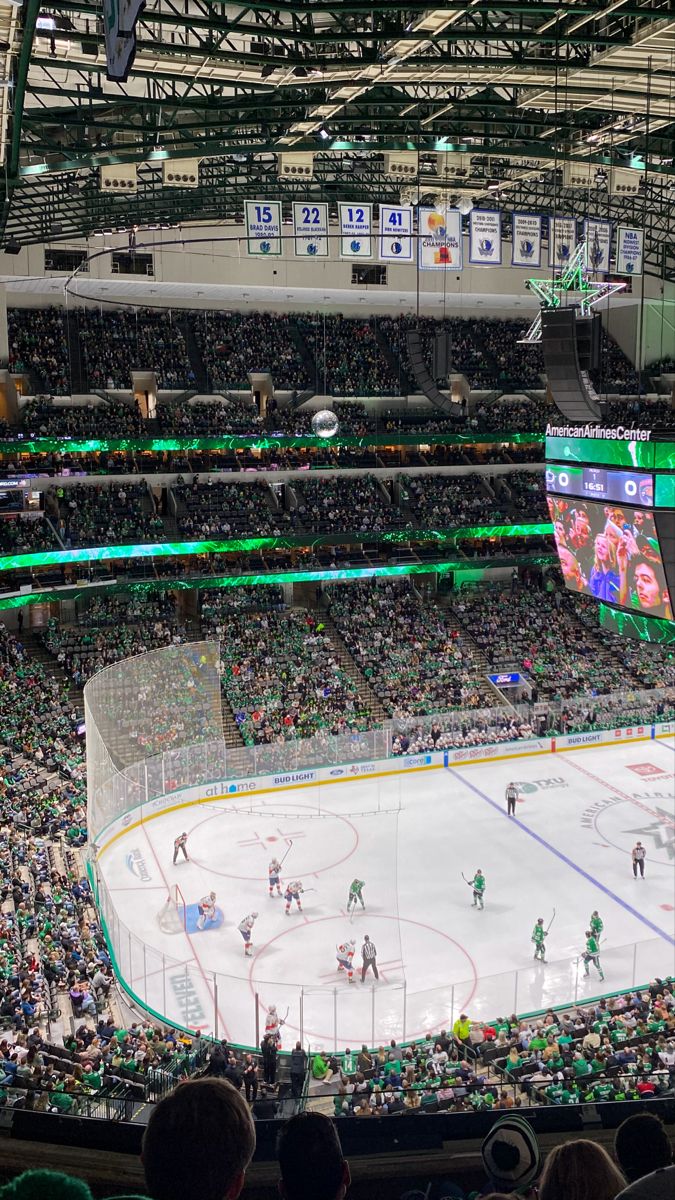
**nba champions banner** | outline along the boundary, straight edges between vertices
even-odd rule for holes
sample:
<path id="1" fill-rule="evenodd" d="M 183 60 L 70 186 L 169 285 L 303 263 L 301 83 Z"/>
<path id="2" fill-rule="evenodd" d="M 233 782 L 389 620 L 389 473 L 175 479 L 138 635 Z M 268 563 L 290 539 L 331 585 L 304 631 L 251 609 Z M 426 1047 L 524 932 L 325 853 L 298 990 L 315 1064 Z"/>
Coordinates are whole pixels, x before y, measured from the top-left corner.
<path id="1" fill-rule="evenodd" d="M 457 209 L 440 210 L 432 209 L 420 209 L 418 214 L 419 250 L 418 260 L 420 269 L 429 270 L 462 270 L 463 264 L 462 230 L 461 215 Z"/>
<path id="2" fill-rule="evenodd" d="M 642 230 L 619 226 L 617 234 L 617 240 L 616 269 L 619 274 L 641 275 L 643 270 L 644 235 Z"/>
<path id="3" fill-rule="evenodd" d="M 512 267 L 541 268 L 542 239 L 542 217 L 537 214 L 514 212 L 512 218 L 512 252 L 511 263 Z"/>
<path id="4" fill-rule="evenodd" d="M 340 256 L 344 259 L 371 259 L 373 255 L 372 216 L 372 205 L 364 203 L 359 205 L 340 203 L 339 208 L 340 240 Z"/>
<path id="5" fill-rule="evenodd" d="M 549 268 L 565 269 L 577 245 L 577 237 L 576 218 L 557 216 L 550 221 L 549 244 Z"/>
<path id="6" fill-rule="evenodd" d="M 612 222 L 591 218 L 587 218 L 584 222 L 585 264 L 590 271 L 596 274 L 609 272 L 610 267 L 610 259 L 612 235 Z"/>
<path id="7" fill-rule="evenodd" d="M 470 263 L 474 265 L 495 266 L 500 266 L 502 261 L 501 244 L 501 212 L 495 211 L 473 209 L 470 214 Z"/>

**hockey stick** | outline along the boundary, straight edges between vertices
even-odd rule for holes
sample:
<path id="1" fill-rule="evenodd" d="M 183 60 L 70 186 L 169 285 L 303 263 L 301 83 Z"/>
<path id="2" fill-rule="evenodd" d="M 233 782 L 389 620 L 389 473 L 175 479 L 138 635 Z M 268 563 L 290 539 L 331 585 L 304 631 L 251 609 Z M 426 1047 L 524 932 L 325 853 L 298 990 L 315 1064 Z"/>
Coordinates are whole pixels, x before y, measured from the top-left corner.
<path id="1" fill-rule="evenodd" d="M 473 886 L 473 882 L 472 880 L 468 880 L 462 870 L 461 874 L 463 879 L 468 886 Z"/>
<path id="2" fill-rule="evenodd" d="M 554 906 L 553 911 L 553 913 L 550 921 L 547 927 L 546 932 L 547 934 L 550 929 L 552 925 L 556 915 L 556 910 Z"/>
<path id="3" fill-rule="evenodd" d="M 289 844 L 287 849 L 284 855 L 280 861 L 280 866 L 282 866 L 285 860 L 293 845 L 293 841 L 289 838 Z"/>

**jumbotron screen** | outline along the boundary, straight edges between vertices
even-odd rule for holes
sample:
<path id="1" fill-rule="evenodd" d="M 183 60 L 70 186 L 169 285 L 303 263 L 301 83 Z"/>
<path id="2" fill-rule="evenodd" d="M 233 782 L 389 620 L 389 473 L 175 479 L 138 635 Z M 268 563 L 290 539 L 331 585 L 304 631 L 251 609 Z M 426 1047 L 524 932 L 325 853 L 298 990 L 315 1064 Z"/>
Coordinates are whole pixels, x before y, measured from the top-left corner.
<path id="1" fill-rule="evenodd" d="M 631 611 L 672 621 L 673 611 L 667 584 L 661 548 L 652 512 L 627 506 L 563 496 L 548 495 L 547 501 L 554 530 L 554 536 L 566 588 Z"/>

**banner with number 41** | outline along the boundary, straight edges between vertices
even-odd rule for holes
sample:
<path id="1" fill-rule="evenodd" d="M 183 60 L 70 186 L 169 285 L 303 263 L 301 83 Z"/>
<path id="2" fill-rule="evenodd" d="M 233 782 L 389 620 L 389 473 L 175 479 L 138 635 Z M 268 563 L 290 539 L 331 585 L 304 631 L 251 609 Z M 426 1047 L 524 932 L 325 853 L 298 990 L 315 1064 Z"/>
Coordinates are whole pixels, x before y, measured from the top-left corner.
<path id="1" fill-rule="evenodd" d="M 412 206 L 396 206 L 380 205 L 379 236 L 379 258 L 385 262 L 404 262 L 409 263 L 413 261 L 413 217 Z"/>

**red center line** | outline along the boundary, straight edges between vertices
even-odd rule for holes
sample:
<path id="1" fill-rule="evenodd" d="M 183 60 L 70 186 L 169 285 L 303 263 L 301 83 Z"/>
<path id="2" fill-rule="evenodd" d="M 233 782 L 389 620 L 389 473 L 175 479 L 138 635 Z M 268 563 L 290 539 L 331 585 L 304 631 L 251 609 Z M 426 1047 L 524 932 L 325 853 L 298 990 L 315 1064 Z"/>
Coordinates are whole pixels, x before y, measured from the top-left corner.
<path id="1" fill-rule="evenodd" d="M 624 792 L 619 788 L 614 786 L 592 772 L 567 758 L 561 754 L 562 760 L 575 768 L 575 769 L 601 785 L 605 789 L 610 791 L 636 806 L 652 817 L 658 822 L 671 828 L 675 828 L 675 820 L 661 814 L 653 809 L 648 805 Z"/>
<path id="2" fill-rule="evenodd" d="M 210 983 L 196 951 L 191 937 L 186 928 L 183 932 L 190 948 L 195 962 L 201 974 L 211 1001 L 215 1003 L 215 998 L 211 983 Z M 153 855 L 159 871 L 160 875 L 164 881 L 166 887 L 167 893 L 170 893 L 171 886 L 167 879 L 153 844 L 147 833 L 144 823 L 142 829 Z M 219 1006 L 218 1005 L 217 1012 L 225 1037 L 229 1041 L 230 1035 Z"/>

